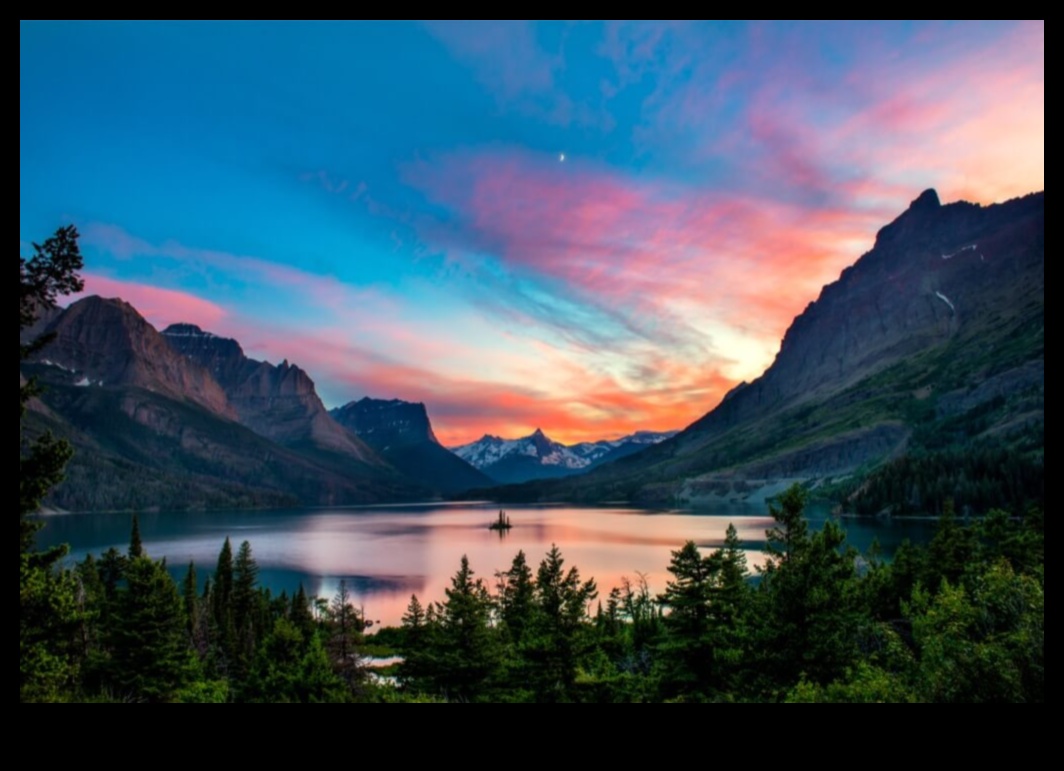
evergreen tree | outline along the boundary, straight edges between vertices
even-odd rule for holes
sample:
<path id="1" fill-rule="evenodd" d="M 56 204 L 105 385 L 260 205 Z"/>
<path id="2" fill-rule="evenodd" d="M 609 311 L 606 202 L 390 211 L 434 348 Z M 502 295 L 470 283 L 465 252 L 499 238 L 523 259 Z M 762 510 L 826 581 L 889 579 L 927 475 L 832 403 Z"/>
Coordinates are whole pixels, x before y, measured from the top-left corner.
<path id="1" fill-rule="evenodd" d="M 520 646 L 525 640 L 526 635 L 534 620 L 535 606 L 535 584 L 533 574 L 523 550 L 515 558 L 510 569 L 498 575 L 498 600 L 500 620 L 513 645 Z"/>
<path id="2" fill-rule="evenodd" d="M 543 703 L 554 703 L 572 701 L 577 674 L 581 661 L 592 643 L 588 621 L 589 605 L 599 596 L 594 581 L 583 582 L 577 569 L 565 570 L 565 561 L 556 545 L 539 566 L 536 583 L 536 621 L 532 641 L 525 649 L 526 658 L 530 664 L 531 684 L 535 690 L 537 701 Z"/>
<path id="3" fill-rule="evenodd" d="M 305 641 L 315 632 L 315 621 L 311 609 L 311 603 L 301 582 L 297 592 L 292 601 L 290 619 L 293 625 L 302 635 Z"/>
<path id="4" fill-rule="evenodd" d="M 235 666 L 237 655 L 237 636 L 233 608 L 234 576 L 234 562 L 231 541 L 227 538 L 220 552 L 212 585 L 211 604 L 218 669 L 224 674 L 228 674 L 231 667 Z"/>
<path id="5" fill-rule="evenodd" d="M 138 517 L 135 513 L 132 520 L 130 543 L 128 555 L 131 560 L 145 556 L 145 551 L 143 546 Z"/>
<path id="6" fill-rule="evenodd" d="M 74 639 L 81 624 L 78 615 L 77 584 L 71 575 L 54 572 L 55 565 L 67 552 L 62 547 L 41 553 L 35 551 L 35 536 L 41 525 L 31 519 L 50 491 L 62 481 L 65 467 L 72 454 L 70 445 L 47 434 L 30 443 L 23 436 L 22 420 L 31 399 L 41 393 L 35 381 L 20 379 L 20 702 L 57 700 L 61 692 L 70 687 L 76 676 Z M 34 255 L 28 259 L 20 256 L 20 365 L 49 342 L 50 336 L 27 341 L 23 335 L 37 320 L 42 310 L 54 308 L 59 297 L 79 291 L 84 287 L 78 273 L 83 267 L 76 228 L 71 226 L 60 229 L 42 245 L 33 244 Z"/>
<path id="7" fill-rule="evenodd" d="M 797 484 L 782 495 L 778 503 L 769 506 L 777 525 L 767 533 L 767 560 L 762 572 L 759 613 L 760 635 L 759 647 L 763 660 L 760 672 L 775 679 L 767 687 L 777 693 L 790 691 L 804 677 L 813 684 L 826 685 L 842 678 L 858 657 L 858 630 L 860 618 L 856 606 L 856 555 L 850 550 L 842 551 L 846 536 L 836 523 L 828 521 L 821 532 L 811 535 L 804 514 L 806 493 Z"/>
<path id="8" fill-rule="evenodd" d="M 354 607 L 346 581 L 341 581 L 338 591 L 330 603 L 327 623 L 328 635 L 327 649 L 334 672 L 345 684 L 353 695 L 359 691 L 366 678 L 366 672 L 358 651 L 365 628 L 365 622 L 362 613 Z"/>
<path id="9" fill-rule="evenodd" d="M 182 585 L 186 625 L 190 639 L 194 636 L 197 624 L 199 601 L 199 594 L 198 581 L 194 562 L 190 562 L 187 573 Z"/>
<path id="10" fill-rule="evenodd" d="M 663 684 L 669 697 L 706 693 L 710 685 L 714 661 L 713 646 L 710 634 L 711 616 L 711 600 L 721 568 L 720 562 L 704 558 L 694 542 L 688 542 L 681 551 L 673 552 L 672 562 L 668 569 L 675 578 L 667 584 L 666 591 L 658 600 L 667 610 L 664 620 L 666 636 L 661 648 L 664 669 Z"/>
<path id="11" fill-rule="evenodd" d="M 467 557 L 463 557 L 460 568 L 446 591 L 446 603 L 435 612 L 440 618 L 438 653 L 432 672 L 426 673 L 439 691 L 451 701 L 464 702 L 478 701 L 487 694 L 501 663 L 501 651 L 495 630 L 490 627 L 492 600 L 482 580 L 476 579 Z"/>
<path id="12" fill-rule="evenodd" d="M 234 627 L 238 636 L 241 656 L 250 656 L 253 652 L 258 624 L 260 617 L 260 599 L 258 589 L 258 581 L 259 567 L 253 556 L 252 548 L 249 542 L 243 541 L 234 562 L 231 606 Z"/>
<path id="13" fill-rule="evenodd" d="M 437 659 L 440 643 L 440 624 L 436 610 L 431 606 L 426 609 L 417 598 L 413 596 L 402 619 L 403 639 L 403 660 L 399 667 L 398 680 L 407 689 L 415 692 L 438 691 L 434 676 L 440 669 Z"/>
<path id="14" fill-rule="evenodd" d="M 132 559 L 126 572 L 127 586 L 119 592 L 115 613 L 109 632 L 111 656 L 109 682 L 118 697 L 155 702 L 171 701 L 195 676 L 195 668 L 188 643 L 185 616 L 177 586 L 162 565 L 146 557 Z"/>

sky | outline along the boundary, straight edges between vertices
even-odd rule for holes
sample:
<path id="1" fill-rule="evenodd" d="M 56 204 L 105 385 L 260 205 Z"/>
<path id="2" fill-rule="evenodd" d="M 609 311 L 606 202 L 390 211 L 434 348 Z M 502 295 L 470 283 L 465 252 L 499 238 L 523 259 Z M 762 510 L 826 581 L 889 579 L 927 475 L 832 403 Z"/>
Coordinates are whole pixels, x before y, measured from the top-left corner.
<path id="1" fill-rule="evenodd" d="M 439 440 L 452 447 L 490 434 L 514 438 L 540 428 L 557 441 L 574 442 L 686 427 L 716 406 L 734 385 L 757 378 L 772 362 L 791 320 L 874 243 L 875 234 L 929 187 L 944 199 L 992 203 L 1044 189 L 1044 20 L 1012 22 L 490 22 L 210 23 L 20 22 L 20 252 L 71 222 L 80 230 L 87 292 L 127 300 L 159 328 L 182 321 L 240 341 L 251 357 L 301 365 L 331 408 L 366 396 L 426 403 Z"/>

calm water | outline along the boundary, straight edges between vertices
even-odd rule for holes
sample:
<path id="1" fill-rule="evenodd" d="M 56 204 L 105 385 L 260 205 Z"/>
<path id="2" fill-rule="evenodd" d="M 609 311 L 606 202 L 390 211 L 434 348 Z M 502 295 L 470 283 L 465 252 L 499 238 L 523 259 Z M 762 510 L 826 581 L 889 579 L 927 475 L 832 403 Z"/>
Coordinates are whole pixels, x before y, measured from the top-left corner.
<path id="1" fill-rule="evenodd" d="M 260 581 L 275 592 L 297 590 L 301 582 L 309 593 L 329 598 L 345 578 L 371 620 L 397 625 L 413 593 L 424 601 L 444 600 L 444 592 L 465 554 L 478 575 L 493 584 L 494 573 L 507 569 L 518 551 L 523 550 L 534 568 L 555 543 L 561 548 L 568 566 L 577 566 L 583 578 L 595 578 L 603 596 L 624 578 L 645 575 L 655 593 L 664 590 L 671 553 L 691 539 L 708 551 L 721 545 L 729 523 L 735 523 L 752 567 L 761 562 L 765 530 L 773 525 L 762 508 L 732 508 L 708 511 L 651 511 L 621 508 L 507 507 L 514 529 L 502 535 L 487 529 L 498 513 L 498 506 L 464 504 L 358 509 L 256 512 L 158 513 L 140 515 L 141 532 L 148 553 L 155 558 L 165 557 L 176 576 L 182 577 L 190 561 L 196 562 L 202 580 L 213 569 L 225 537 L 231 537 L 235 548 L 249 540 L 261 569 Z M 38 540 L 44 545 L 71 544 L 73 560 L 100 554 L 112 547 L 128 548 L 130 515 L 93 514 L 50 517 Z M 935 524 L 922 522 L 895 523 L 849 520 L 844 523 L 853 545 L 864 551 L 877 538 L 888 556 L 906 537 L 919 542 L 931 537 Z M 822 523 L 826 514 L 813 511 L 812 520 Z"/>

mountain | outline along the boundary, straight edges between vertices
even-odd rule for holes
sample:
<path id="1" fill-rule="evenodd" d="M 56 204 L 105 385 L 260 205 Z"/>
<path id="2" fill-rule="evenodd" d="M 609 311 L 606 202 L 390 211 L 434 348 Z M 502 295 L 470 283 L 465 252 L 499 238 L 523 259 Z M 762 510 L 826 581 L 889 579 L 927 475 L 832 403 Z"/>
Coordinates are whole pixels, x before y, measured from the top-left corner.
<path id="1" fill-rule="evenodd" d="M 73 304 L 63 313 L 55 315 L 45 331 L 56 336 L 44 355 L 44 360 L 79 374 L 76 385 L 138 388 L 180 400 L 188 401 L 226 418 L 235 419 L 236 414 L 229 404 L 225 393 L 207 371 L 199 366 L 191 365 L 172 349 L 163 337 L 127 303 L 90 297 Z"/>
<path id="2" fill-rule="evenodd" d="M 248 359 L 237 341 L 216 336 L 189 324 L 177 324 L 166 329 L 162 334 L 172 348 L 192 362 L 210 372 L 222 387 L 240 422 L 260 435 L 286 446 L 315 448 L 348 456 L 364 463 L 377 464 L 379 460 L 369 447 L 333 420 L 318 395 L 314 383 L 305 371 L 284 361 L 280 366 Z"/>
<path id="3" fill-rule="evenodd" d="M 795 480 L 834 481 L 909 453 L 957 443 L 992 442 L 1045 454 L 1037 446 L 1044 433 L 1044 192 L 988 207 L 963 202 L 942 206 L 935 191 L 926 191 L 899 218 L 879 232 L 874 246 L 795 319 L 772 366 L 757 381 L 736 387 L 715 410 L 672 439 L 575 480 L 508 491 L 505 495 L 534 500 L 627 500 L 644 503 L 685 503 L 716 500 L 756 500 Z"/>
<path id="4" fill-rule="evenodd" d="M 32 330 L 56 336 L 19 374 L 37 377 L 46 388 L 24 423 L 29 437 L 48 431 L 71 440 L 77 452 L 67 471 L 67 479 L 48 502 L 59 508 L 81 510 L 359 504 L 422 498 L 428 491 L 394 471 L 369 448 L 334 423 L 335 431 L 348 437 L 337 449 L 317 440 L 313 429 L 292 433 L 289 447 L 242 425 L 243 400 L 234 404 L 207 366 L 174 349 L 170 342 L 125 302 L 92 297 L 78 301 L 62 312 L 50 314 Z M 290 366 L 265 370 L 272 378 L 263 403 L 273 410 L 287 398 L 305 407 L 313 427 L 314 410 L 307 383 Z"/>
<path id="5" fill-rule="evenodd" d="M 370 446 L 400 472 L 443 494 L 451 495 L 474 489 L 491 486 L 492 480 L 453 453 L 440 445 L 433 431 L 425 405 L 394 400 L 386 401 L 366 398 L 332 411 L 330 415 L 338 423 Z"/>
<path id="6" fill-rule="evenodd" d="M 506 440 L 488 435 L 477 442 L 453 449 L 456 454 L 500 484 L 514 484 L 536 480 L 561 478 L 585 473 L 601 465 L 631 455 L 671 437 L 676 433 L 662 433 L 642 432 L 614 441 L 604 441 L 567 446 L 550 440 L 540 429 L 532 435 L 518 440 Z"/>

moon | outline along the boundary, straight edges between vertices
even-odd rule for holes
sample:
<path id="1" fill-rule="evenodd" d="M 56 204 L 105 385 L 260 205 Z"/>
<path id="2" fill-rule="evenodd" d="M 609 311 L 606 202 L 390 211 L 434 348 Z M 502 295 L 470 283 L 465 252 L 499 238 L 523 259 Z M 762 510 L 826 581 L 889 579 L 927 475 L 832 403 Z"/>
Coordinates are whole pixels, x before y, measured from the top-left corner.
<path id="1" fill-rule="evenodd" d="M 567 159 L 567 157 L 565 153 L 561 153 L 559 156 L 559 162 L 561 163 L 565 163 Z"/>

